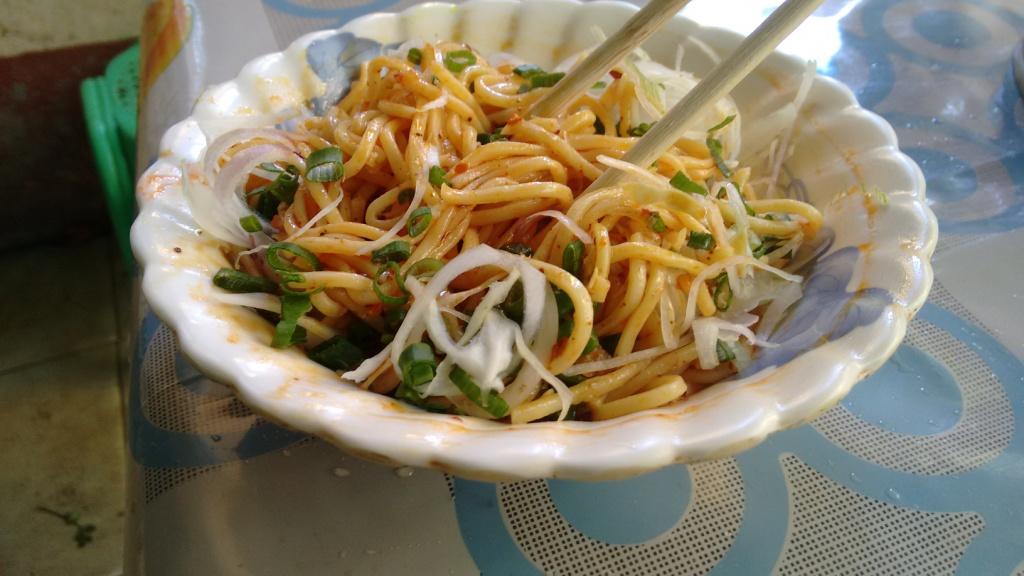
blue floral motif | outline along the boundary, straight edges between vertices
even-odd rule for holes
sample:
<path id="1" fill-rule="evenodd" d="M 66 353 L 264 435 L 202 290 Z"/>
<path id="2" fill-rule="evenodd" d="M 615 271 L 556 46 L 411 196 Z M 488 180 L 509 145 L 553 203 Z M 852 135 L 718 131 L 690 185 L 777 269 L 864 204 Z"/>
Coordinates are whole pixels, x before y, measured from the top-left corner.
<path id="1" fill-rule="evenodd" d="M 835 251 L 816 262 L 810 272 L 803 288 L 803 295 L 769 339 L 779 347 L 761 349 L 760 353 L 744 371 L 743 375 L 752 374 L 767 367 L 781 365 L 824 342 L 839 338 L 858 327 L 868 325 L 876 320 L 893 300 L 890 292 L 876 288 L 869 288 L 852 292 L 846 291 L 860 257 L 860 250 L 856 247 L 844 247 Z"/>
<path id="2" fill-rule="evenodd" d="M 338 102 L 348 91 L 352 83 L 358 76 L 360 65 L 381 54 L 383 45 L 373 40 L 358 37 L 348 32 L 338 32 L 332 35 L 315 40 L 307 47 L 306 54 L 308 64 L 327 86 L 324 94 L 312 100 L 310 108 L 317 115 L 325 114 L 330 107 Z"/>

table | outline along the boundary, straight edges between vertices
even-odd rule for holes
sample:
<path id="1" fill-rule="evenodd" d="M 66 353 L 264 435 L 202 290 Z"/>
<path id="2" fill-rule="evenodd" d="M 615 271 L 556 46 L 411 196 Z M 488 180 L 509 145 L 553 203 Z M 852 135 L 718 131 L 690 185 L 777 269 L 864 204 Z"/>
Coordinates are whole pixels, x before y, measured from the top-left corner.
<path id="1" fill-rule="evenodd" d="M 1017 0 L 831 0 L 782 47 L 818 63 L 819 70 L 850 84 L 862 104 L 885 117 L 896 129 L 903 149 L 919 163 L 928 178 L 928 196 L 940 221 L 935 287 L 894 358 L 836 407 L 806 426 L 775 434 L 761 445 L 732 459 L 669 468 L 626 481 L 590 484 L 541 480 L 498 485 L 462 480 L 431 471 L 387 468 L 354 459 L 321 441 L 275 426 L 254 415 L 225 388 L 201 376 L 180 356 L 173 334 L 141 304 L 127 413 L 131 469 L 126 573 L 149 574 L 758 574 L 1024 574 L 1024 302 L 1021 295 L 1024 236 L 1024 107 L 1008 64 L 1012 48 L 1024 33 L 1024 6 Z M 184 117 L 204 85 L 229 79 L 251 57 L 280 49 L 305 31 L 336 26 L 365 12 L 402 9 L 410 2 L 331 0 L 162 0 L 150 4 L 144 29 L 139 166 L 152 162 L 163 130 Z M 702 22 L 749 32 L 776 2 L 696 0 L 685 13 Z"/>

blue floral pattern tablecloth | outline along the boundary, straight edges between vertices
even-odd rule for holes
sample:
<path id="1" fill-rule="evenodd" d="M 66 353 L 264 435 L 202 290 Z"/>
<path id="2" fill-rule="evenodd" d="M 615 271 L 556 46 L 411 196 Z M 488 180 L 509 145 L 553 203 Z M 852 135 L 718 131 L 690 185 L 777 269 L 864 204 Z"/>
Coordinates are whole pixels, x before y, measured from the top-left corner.
<path id="1" fill-rule="evenodd" d="M 406 469 L 395 471 L 351 459 L 323 442 L 275 426 L 254 415 L 226 389 L 199 375 L 179 354 L 173 334 L 142 306 L 129 403 L 129 446 L 133 459 L 127 572 L 155 574 L 407 573 L 562 574 L 1024 574 L 1024 304 L 1019 293 L 1024 272 L 1024 107 L 1009 65 L 1010 52 L 1024 34 L 1024 5 L 1018 0 L 831 0 L 783 47 L 817 61 L 820 70 L 849 84 L 862 104 L 885 117 L 896 128 L 902 148 L 920 164 L 928 180 L 928 197 L 941 223 L 935 288 L 892 360 L 833 409 L 808 425 L 775 434 L 761 445 L 732 459 L 669 468 L 622 482 L 587 484 L 555 480 L 492 485 Z M 337 25 L 369 11 L 401 9 L 410 2 L 330 0 L 179 0 L 194 23 L 185 47 L 155 84 L 162 96 L 141 110 L 140 159 L 152 159 L 160 132 L 185 115 L 200 86 L 229 78 L 251 56 L 278 49 L 303 32 Z M 699 20 L 748 32 L 775 4 L 767 2 L 696 0 L 686 12 Z"/>

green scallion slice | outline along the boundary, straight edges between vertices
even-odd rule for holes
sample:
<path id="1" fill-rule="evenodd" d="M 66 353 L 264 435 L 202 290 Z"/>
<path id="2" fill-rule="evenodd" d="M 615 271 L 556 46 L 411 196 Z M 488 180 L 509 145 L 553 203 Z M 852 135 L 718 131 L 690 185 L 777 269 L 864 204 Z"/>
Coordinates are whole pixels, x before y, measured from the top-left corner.
<path id="1" fill-rule="evenodd" d="M 414 390 L 430 382 L 435 376 L 437 365 L 433 350 L 429 344 L 422 342 L 417 342 L 406 347 L 399 356 L 399 371 L 404 384 Z"/>
<path id="2" fill-rule="evenodd" d="M 647 133 L 653 126 L 653 123 L 641 123 L 637 125 L 632 127 L 628 131 L 628 135 L 634 137 L 641 137 Z"/>
<path id="3" fill-rule="evenodd" d="M 599 341 L 597 337 L 594 333 L 591 333 L 587 343 L 582 352 L 582 355 L 586 355 L 589 354 L 598 348 L 599 344 Z"/>
<path id="4" fill-rule="evenodd" d="M 307 166 L 305 179 L 312 182 L 332 182 L 342 179 L 344 175 L 344 168 L 342 152 L 339 148 L 333 146 L 314 151 L 306 159 Z"/>
<path id="5" fill-rule="evenodd" d="M 398 262 L 402 262 L 408 259 L 411 254 L 411 247 L 408 242 L 400 240 L 395 240 L 378 249 L 373 251 L 371 259 L 373 263 Z"/>
<path id="6" fill-rule="evenodd" d="M 446 173 L 444 169 L 436 165 L 430 167 L 428 174 L 428 180 L 431 185 L 438 188 L 448 183 L 445 175 Z"/>
<path id="7" fill-rule="evenodd" d="M 409 300 L 409 294 L 404 285 L 404 279 L 401 273 L 398 263 L 393 261 L 388 261 L 377 270 L 372 283 L 372 287 L 375 293 L 383 304 L 388 307 L 404 306 Z M 386 275 L 390 277 L 400 293 L 397 296 L 386 292 L 385 288 L 382 284 Z"/>
<path id="8" fill-rule="evenodd" d="M 431 258 L 424 258 L 412 264 L 405 272 L 405 278 L 412 276 L 416 278 L 427 276 L 432 276 L 442 268 L 445 263 L 439 259 Z"/>
<path id="9" fill-rule="evenodd" d="M 215 273 L 213 279 L 213 283 L 218 287 L 233 293 L 273 293 L 276 287 L 275 283 L 265 278 L 255 276 L 236 270 L 228 268 L 222 268 Z"/>
<path id="10" fill-rule="evenodd" d="M 715 288 L 713 298 L 716 308 L 721 311 L 728 310 L 731 304 L 733 296 L 727 273 L 723 272 L 715 279 Z"/>
<path id="11" fill-rule="evenodd" d="M 413 47 L 408 50 L 407 55 L 407 60 L 414 65 L 419 66 L 422 62 L 422 52 L 420 48 Z"/>
<path id="12" fill-rule="evenodd" d="M 667 227 L 659 212 L 651 212 L 648 217 L 648 225 L 654 232 L 659 234 L 664 233 L 667 229 Z"/>
<path id="13" fill-rule="evenodd" d="M 525 79 L 527 79 L 538 74 L 543 74 L 544 70 L 537 65 L 529 64 L 524 64 L 517 66 L 513 69 L 513 73 Z"/>
<path id="14" fill-rule="evenodd" d="M 566 75 L 562 72 L 557 72 L 553 73 L 543 73 L 534 75 L 529 78 L 530 91 L 537 88 L 552 87 Z"/>
<path id="15" fill-rule="evenodd" d="M 736 117 L 735 115 L 729 115 L 723 120 L 718 124 L 714 126 L 708 130 L 708 134 L 712 134 L 724 128 L 733 122 Z"/>
<path id="16" fill-rule="evenodd" d="M 706 139 L 706 144 L 713 159 L 717 167 L 725 178 L 731 178 L 732 172 L 726 164 L 722 155 L 723 153 L 723 146 L 721 141 L 709 135 Z"/>
<path id="17" fill-rule="evenodd" d="M 579 239 L 575 239 L 563 249 L 562 268 L 577 277 L 581 275 L 584 250 L 584 245 Z"/>
<path id="18" fill-rule="evenodd" d="M 735 360 L 735 354 L 731 347 L 719 339 L 716 344 L 716 349 L 718 360 L 721 362 Z"/>
<path id="19" fill-rule="evenodd" d="M 422 233 L 430 226 L 432 219 L 432 213 L 430 208 L 422 205 L 411 213 L 407 221 L 407 230 L 410 237 L 417 237 Z"/>
<path id="20" fill-rule="evenodd" d="M 460 73 L 466 68 L 476 63 L 477 59 L 474 53 L 468 50 L 458 50 L 446 53 L 443 60 L 445 67 L 452 72 L 456 73 Z"/>
<path id="21" fill-rule="evenodd" d="M 281 252 L 286 252 L 292 254 L 296 259 L 305 263 L 311 270 L 321 270 L 322 266 L 316 255 L 304 248 L 296 244 L 288 242 L 276 242 L 269 245 L 267 252 L 267 261 L 271 268 L 278 272 L 295 272 L 301 270 L 293 264 L 285 260 L 281 256 Z"/>
<path id="22" fill-rule="evenodd" d="M 297 342 L 296 337 L 299 319 L 313 308 L 308 295 L 290 294 L 286 293 L 281 296 L 281 314 L 280 319 L 275 328 L 275 332 L 271 345 L 276 348 L 285 348 Z"/>
<path id="23" fill-rule="evenodd" d="M 690 232 L 687 242 L 687 246 L 694 249 L 710 251 L 714 249 L 715 245 L 715 239 L 711 233 Z"/>
<path id="24" fill-rule="evenodd" d="M 533 251 L 529 245 L 524 243 L 514 242 L 515 243 L 504 244 L 500 249 L 507 252 L 527 257 L 532 257 Z"/>
<path id="25" fill-rule="evenodd" d="M 257 216 L 250 215 L 240 218 L 239 223 L 243 230 L 250 233 L 254 233 L 262 231 L 263 227 Z"/>
<path id="26" fill-rule="evenodd" d="M 332 370 L 339 371 L 346 371 L 351 370 L 359 366 L 365 358 L 363 351 L 343 336 L 337 335 L 308 350 L 307 354 L 310 359 Z"/>
<path id="27" fill-rule="evenodd" d="M 670 180 L 670 184 L 675 188 L 681 191 L 694 194 L 703 195 L 707 195 L 708 191 L 701 185 L 691 180 L 681 171 L 678 171 Z"/>
<path id="28" fill-rule="evenodd" d="M 486 393 L 483 392 L 468 373 L 460 367 L 455 366 L 449 375 L 452 382 L 467 398 L 479 406 L 493 416 L 499 418 L 506 416 L 509 412 L 509 408 L 507 404 L 494 390 L 490 390 Z"/>

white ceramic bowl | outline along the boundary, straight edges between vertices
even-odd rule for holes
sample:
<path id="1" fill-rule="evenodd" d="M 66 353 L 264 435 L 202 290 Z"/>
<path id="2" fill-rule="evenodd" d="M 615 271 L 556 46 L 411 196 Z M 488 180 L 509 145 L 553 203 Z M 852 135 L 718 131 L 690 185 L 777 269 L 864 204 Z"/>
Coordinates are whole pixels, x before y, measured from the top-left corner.
<path id="1" fill-rule="evenodd" d="M 385 463 L 432 467 L 470 478 L 493 480 L 551 477 L 582 479 L 620 478 L 678 462 L 690 462 L 728 456 L 754 446 L 774 431 L 803 423 L 834 405 L 856 382 L 880 367 L 900 343 L 909 320 L 925 299 L 933 277 L 929 261 L 937 236 L 936 220 L 924 202 L 924 179 L 918 167 L 898 150 L 894 131 L 881 118 L 860 108 L 849 89 L 826 77 L 817 76 L 798 124 L 795 154 L 786 167 L 805 184 L 811 202 L 823 209 L 835 241 L 806 284 L 807 295 L 778 339 L 783 345 L 762 356 L 757 373 L 714 386 L 674 406 L 600 423 L 568 422 L 507 426 L 470 418 L 425 413 L 345 383 L 297 351 L 270 348 L 271 325 L 248 310 L 216 303 L 210 278 L 215 270 L 227 264 L 214 239 L 199 232 L 180 189 L 180 162 L 199 160 L 209 139 L 229 129 L 266 123 L 269 113 L 337 93 L 337 83 L 328 86 L 319 78 L 365 46 L 342 31 L 389 45 L 409 38 L 466 41 L 485 54 L 504 50 L 546 67 L 593 43 L 593 26 L 612 32 L 637 9 L 620 2 L 480 0 L 461 5 L 422 3 L 399 14 L 379 13 L 356 19 L 340 30 L 306 34 L 282 52 L 259 57 L 244 67 L 235 80 L 208 89 L 198 101 L 191 117 L 171 128 L 163 138 L 160 159 L 142 176 L 137 189 L 140 213 L 132 229 L 132 246 L 144 270 L 143 291 L 154 311 L 176 331 L 183 349 L 208 376 L 234 387 L 245 403 L 276 421 L 320 436 L 360 456 Z M 732 93 L 748 122 L 794 94 L 805 63 L 776 52 Z M 728 52 L 742 40 L 738 35 L 676 17 L 644 46 L 655 59 L 672 65 L 678 44 L 691 34 L 719 52 Z M 888 192 L 889 204 L 881 207 L 845 191 L 864 184 Z M 713 65 L 700 50 L 687 50 L 683 68 L 703 76 Z"/>

